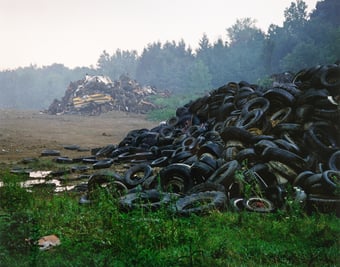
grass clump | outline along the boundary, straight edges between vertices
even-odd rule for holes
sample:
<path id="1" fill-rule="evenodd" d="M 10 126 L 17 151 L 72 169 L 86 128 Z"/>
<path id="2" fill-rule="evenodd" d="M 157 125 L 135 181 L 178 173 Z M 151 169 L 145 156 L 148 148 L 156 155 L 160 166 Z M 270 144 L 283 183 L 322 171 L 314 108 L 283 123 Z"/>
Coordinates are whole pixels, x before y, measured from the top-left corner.
<path id="1" fill-rule="evenodd" d="M 169 212 L 166 207 L 152 212 L 141 209 L 124 212 L 120 211 L 117 199 L 103 190 L 96 201 L 88 205 L 78 205 L 79 194 L 73 193 L 45 194 L 40 191 L 30 193 L 18 186 L 20 178 L 7 173 L 2 175 L 1 179 L 6 181 L 0 191 L 0 266 L 149 266 L 336 266 L 339 262 L 339 236 L 340 232 L 339 221 L 335 215 L 321 214 L 306 215 L 302 212 L 294 210 L 268 214 L 245 212 L 221 212 L 215 211 L 205 216 L 178 217 Z M 55 234 L 61 239 L 61 245 L 49 251 L 41 251 L 35 246 L 30 245 L 24 240 L 28 238 L 36 239 L 48 234 Z"/>

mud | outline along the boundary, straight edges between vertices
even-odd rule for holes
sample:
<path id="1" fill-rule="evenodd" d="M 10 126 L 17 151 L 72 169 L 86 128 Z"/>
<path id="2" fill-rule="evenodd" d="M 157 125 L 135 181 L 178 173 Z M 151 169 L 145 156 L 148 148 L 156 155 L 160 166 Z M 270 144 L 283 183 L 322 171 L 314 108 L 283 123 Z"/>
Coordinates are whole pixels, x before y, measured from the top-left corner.
<path id="1" fill-rule="evenodd" d="M 81 147 L 90 149 L 104 146 L 108 144 L 116 144 L 123 139 L 130 130 L 145 128 L 149 129 L 157 125 L 157 122 L 153 122 L 146 120 L 145 116 L 136 114 L 114 111 L 96 116 L 66 115 L 50 115 L 34 111 L 0 110 L 0 163 L 10 163 L 21 160 L 28 157 L 38 157 L 44 149 L 56 149 L 65 152 L 62 148 L 66 145 L 76 144 Z M 82 152 L 67 150 L 67 156 L 78 155 Z M 88 155 L 88 152 L 83 153 Z"/>

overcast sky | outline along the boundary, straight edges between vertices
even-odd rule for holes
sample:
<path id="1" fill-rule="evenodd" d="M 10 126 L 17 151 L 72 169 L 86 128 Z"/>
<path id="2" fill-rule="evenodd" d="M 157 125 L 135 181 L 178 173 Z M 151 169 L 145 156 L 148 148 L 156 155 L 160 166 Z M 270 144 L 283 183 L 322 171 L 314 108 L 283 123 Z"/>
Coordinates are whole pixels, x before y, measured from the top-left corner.
<path id="1" fill-rule="evenodd" d="M 226 29 L 231 26 L 240 18 L 250 17 L 256 20 L 256 26 L 267 32 L 269 24 L 275 24 L 281 26 L 284 19 L 284 10 L 289 7 L 292 0 L 95 0 L 0 0 L 0 70 L 11 69 L 32 64 L 39 66 L 47 66 L 57 62 L 71 68 L 78 66 L 95 66 L 100 55 L 105 50 L 111 54 L 117 49 L 128 50 L 137 50 L 140 55 L 148 43 L 184 40 L 186 44 L 195 49 L 204 32 L 212 43 L 219 38 L 226 39 Z M 315 8 L 317 0 L 304 0 L 308 6 L 308 12 Z"/>

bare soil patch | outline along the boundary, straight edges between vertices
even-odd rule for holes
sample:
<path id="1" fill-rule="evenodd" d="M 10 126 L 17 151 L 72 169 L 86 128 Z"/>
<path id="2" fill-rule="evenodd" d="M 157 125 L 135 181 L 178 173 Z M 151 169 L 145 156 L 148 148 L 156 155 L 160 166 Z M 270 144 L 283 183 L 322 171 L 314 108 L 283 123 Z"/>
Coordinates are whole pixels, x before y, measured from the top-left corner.
<path id="1" fill-rule="evenodd" d="M 150 129 L 156 126 L 156 122 L 147 121 L 143 115 L 114 111 L 96 116 L 66 115 L 50 115 L 41 113 L 37 111 L 0 110 L 0 163 L 10 163 L 28 157 L 38 157 L 44 149 L 53 149 L 62 150 L 65 145 L 75 144 L 85 148 L 93 148 L 102 147 L 108 144 L 116 144 L 122 140 L 130 130 L 145 128 Z M 77 152 L 67 151 L 68 156 Z"/>

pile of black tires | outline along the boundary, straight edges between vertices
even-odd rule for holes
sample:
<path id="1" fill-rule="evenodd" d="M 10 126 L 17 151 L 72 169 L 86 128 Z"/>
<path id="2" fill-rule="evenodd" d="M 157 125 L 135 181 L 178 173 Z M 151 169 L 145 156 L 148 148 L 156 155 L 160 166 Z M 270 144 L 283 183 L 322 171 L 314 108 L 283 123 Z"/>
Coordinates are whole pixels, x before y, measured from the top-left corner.
<path id="1" fill-rule="evenodd" d="M 339 133 L 340 121 L 340 66 L 335 64 L 317 66 L 302 70 L 295 75 L 290 83 L 277 83 L 267 88 L 245 82 L 231 82 L 177 109 L 176 115 L 153 129 L 141 129 L 130 131 L 119 144 L 106 146 L 95 151 L 94 156 L 96 169 L 113 167 L 118 164 L 124 164 L 127 168 L 126 172 L 107 175 L 93 174 L 88 183 L 88 194 L 81 199 L 80 203 L 87 203 L 94 200 L 91 194 L 97 186 L 105 187 L 118 196 L 121 210 L 130 210 L 138 207 L 153 210 L 164 207 L 180 215 L 203 214 L 212 210 L 246 210 L 260 212 L 270 212 L 287 207 L 288 202 L 300 203 L 309 212 L 315 211 L 340 214 L 339 204 L 340 200 L 340 137 Z"/>

